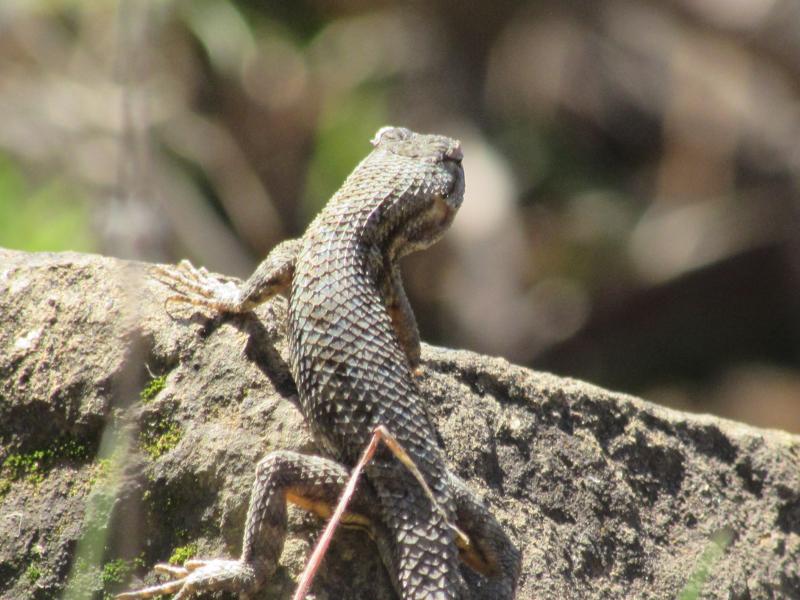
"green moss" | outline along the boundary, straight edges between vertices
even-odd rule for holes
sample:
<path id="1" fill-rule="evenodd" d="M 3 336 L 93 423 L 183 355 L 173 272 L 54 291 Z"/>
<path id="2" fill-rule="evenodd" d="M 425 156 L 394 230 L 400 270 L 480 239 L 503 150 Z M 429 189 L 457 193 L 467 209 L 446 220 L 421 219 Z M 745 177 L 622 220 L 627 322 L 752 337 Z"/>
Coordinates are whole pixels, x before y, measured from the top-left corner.
<path id="1" fill-rule="evenodd" d="M 725 553 L 734 536 L 733 530 L 726 527 L 716 532 L 712 535 L 709 543 L 697 561 L 696 567 L 689 577 L 683 589 L 678 597 L 678 600 L 695 600 L 700 597 L 704 586 L 713 568 L 717 562 Z"/>
<path id="2" fill-rule="evenodd" d="M 94 487 L 99 483 L 105 481 L 109 476 L 112 464 L 111 460 L 107 458 L 103 458 L 96 461 L 92 468 L 91 474 L 87 482 L 90 488 Z"/>
<path id="3" fill-rule="evenodd" d="M 101 574 L 101 578 L 104 588 L 118 586 L 127 582 L 135 567 L 134 561 L 130 561 L 118 558 L 106 563 L 103 567 Z"/>
<path id="4" fill-rule="evenodd" d="M 30 564 L 25 573 L 25 576 L 30 584 L 35 584 L 40 578 L 42 574 L 42 570 L 40 566 L 36 564 Z"/>
<path id="5" fill-rule="evenodd" d="M 175 548 L 175 549 L 170 557 L 168 562 L 171 564 L 182 565 L 188 560 L 196 556 L 197 554 L 197 546 L 194 542 L 189 544 Z"/>
<path id="6" fill-rule="evenodd" d="M 165 405 L 159 407 L 159 411 L 152 411 L 145 415 L 139 436 L 139 441 L 142 448 L 151 458 L 156 459 L 160 457 L 176 446 L 182 438 L 182 432 L 180 426 L 168 415 L 162 414 L 170 408 Z M 166 375 L 161 375 L 152 379 L 140 393 L 141 403 L 148 404 L 163 390 L 166 384 Z"/>
<path id="7" fill-rule="evenodd" d="M 59 458 L 64 458 L 81 461 L 85 461 L 90 459 L 92 454 L 86 444 L 72 437 L 63 437 L 58 440 L 52 448 L 53 456 Z"/>
<path id="8" fill-rule="evenodd" d="M 40 484 L 44 479 L 45 463 L 49 458 L 49 453 L 44 450 L 36 450 L 26 454 L 9 454 L 3 463 L 3 470 L 5 477 L 13 481 L 21 480 L 25 480 L 33 484 Z"/>
<path id="9" fill-rule="evenodd" d="M 34 485 L 42 483 L 50 469 L 61 459 L 84 461 L 89 458 L 90 452 L 86 444 L 71 437 L 64 437 L 57 440 L 47 448 L 35 449 L 25 453 L 12 453 L 6 456 L 0 467 L 0 497 L 10 489 L 11 482 L 23 480 Z"/>
<path id="10" fill-rule="evenodd" d="M 175 447 L 180 441 L 182 437 L 182 432 L 179 425 L 173 421 L 169 420 L 164 420 L 146 427 L 140 434 L 140 443 L 143 450 L 153 459 L 157 459 Z"/>
<path id="11" fill-rule="evenodd" d="M 140 400 L 145 404 L 153 400 L 164 388 L 166 384 L 166 375 L 162 375 L 152 379 L 143 389 L 140 394 Z"/>

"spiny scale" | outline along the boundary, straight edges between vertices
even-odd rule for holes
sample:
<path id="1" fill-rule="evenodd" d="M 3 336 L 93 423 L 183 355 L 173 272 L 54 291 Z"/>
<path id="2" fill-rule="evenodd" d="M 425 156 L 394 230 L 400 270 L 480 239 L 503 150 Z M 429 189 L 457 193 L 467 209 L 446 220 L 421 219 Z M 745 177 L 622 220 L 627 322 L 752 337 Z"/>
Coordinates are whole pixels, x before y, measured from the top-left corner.
<path id="1" fill-rule="evenodd" d="M 374 150 L 358 166 L 299 240 L 289 240 L 276 247 L 248 280 L 237 290 L 186 263 L 176 270 L 158 267 L 154 275 L 176 292 L 172 299 L 227 312 L 244 312 L 280 293 L 289 298 L 289 325 L 292 372 L 298 387 L 302 411 L 318 443 L 330 453 L 333 459 L 282 452 L 271 453 L 259 463 L 250 502 L 241 557 L 238 561 L 209 561 L 198 568 L 172 572 L 178 580 L 124 595 L 128 599 L 176 591 L 181 599 L 202 590 L 227 589 L 246 597 L 261 588 L 276 568 L 285 537 L 287 500 L 327 518 L 375 427 L 382 424 L 406 450 L 436 497 L 436 507 L 406 467 L 383 448 L 366 468 L 366 478 L 348 509 L 350 521 L 369 528 L 401 600 L 444 600 L 469 597 L 459 566 L 459 553 L 452 524 L 467 534 L 457 541 L 464 561 L 489 577 L 482 587 L 482 598 L 513 599 L 522 557 L 487 509 L 447 467 L 412 373 L 419 365 L 419 338 L 416 323 L 400 280 L 397 259 L 436 242 L 449 225 L 463 200 L 464 180 L 460 143 L 444 136 L 416 134 L 404 128 L 383 127 L 373 139 Z"/>

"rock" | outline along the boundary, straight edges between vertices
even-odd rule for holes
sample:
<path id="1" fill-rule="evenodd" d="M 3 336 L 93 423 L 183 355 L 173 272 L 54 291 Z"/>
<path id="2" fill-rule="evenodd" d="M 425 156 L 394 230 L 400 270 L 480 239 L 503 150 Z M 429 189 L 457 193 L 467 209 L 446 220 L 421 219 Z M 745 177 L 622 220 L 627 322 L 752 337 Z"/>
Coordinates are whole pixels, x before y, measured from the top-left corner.
<path id="1" fill-rule="evenodd" d="M 316 451 L 297 408 L 295 388 L 288 370 L 282 301 L 270 302 L 254 315 L 216 317 L 168 300 L 169 291 L 147 277 L 147 265 L 91 255 L 26 253 L 0 250 L 0 594 L 2 598 L 96 597 L 155 581 L 151 565 L 170 558 L 238 556 L 252 478 L 258 458 L 279 448 Z M 777 431 L 761 430 L 717 418 L 677 412 L 576 381 L 539 373 L 470 352 L 424 347 L 423 392 L 452 466 L 489 504 L 525 555 L 518 598 L 800 598 L 800 438 Z M 316 598 L 394 598 L 391 587 L 371 541 L 360 532 L 341 530 L 313 587 Z M 292 508 L 289 534 L 279 570 L 261 598 L 289 598 L 296 578 L 321 528 L 317 519 Z"/>

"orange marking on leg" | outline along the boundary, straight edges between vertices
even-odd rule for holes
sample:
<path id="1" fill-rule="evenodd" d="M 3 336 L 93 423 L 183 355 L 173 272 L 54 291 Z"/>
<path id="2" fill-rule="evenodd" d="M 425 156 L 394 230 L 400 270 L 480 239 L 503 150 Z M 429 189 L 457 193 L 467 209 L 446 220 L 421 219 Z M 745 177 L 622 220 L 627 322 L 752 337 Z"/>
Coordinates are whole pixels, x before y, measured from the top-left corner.
<path id="1" fill-rule="evenodd" d="M 335 530 L 341 520 L 347 506 L 354 493 L 359 477 L 365 466 L 371 459 L 375 452 L 380 439 L 380 434 L 376 431 L 373 435 L 361 458 L 352 472 L 349 480 L 341 496 L 334 513 L 318 542 L 302 574 L 296 591 L 292 600 L 303 600 L 309 589 L 314 576 L 329 545 Z"/>
<path id="2" fill-rule="evenodd" d="M 293 489 L 286 490 L 286 500 L 302 509 L 312 513 L 323 519 L 329 519 L 334 512 L 332 506 L 326 502 L 306 497 L 299 492 Z M 341 524 L 346 527 L 366 530 L 370 534 L 372 534 L 372 523 L 369 518 L 361 514 L 349 512 L 345 512 L 341 517 Z"/>
<path id="3" fill-rule="evenodd" d="M 497 566 L 487 560 L 485 556 L 475 547 L 469 539 L 465 538 L 456 538 L 456 544 L 458 548 L 460 559 L 468 566 L 475 571 L 487 577 L 495 575 L 498 571 Z"/>
<path id="4" fill-rule="evenodd" d="M 333 512 L 329 504 L 321 501 L 308 498 L 291 489 L 286 491 L 286 500 L 291 503 L 307 511 L 315 514 L 321 518 L 326 519 L 330 517 Z"/>
<path id="5" fill-rule="evenodd" d="M 447 524 L 455 534 L 456 542 L 459 547 L 470 547 L 471 543 L 468 537 L 455 525 L 448 520 L 419 469 L 410 456 L 399 442 L 384 425 L 379 425 L 374 429 L 373 434 L 359 461 L 353 470 L 346 486 L 341 495 L 335 511 L 318 542 L 300 578 L 293 600 L 304 600 L 314 576 L 329 545 L 335 530 L 340 522 L 351 499 L 354 494 L 357 482 L 364 468 L 373 457 L 379 443 L 383 442 L 403 465 L 412 473 L 431 502 L 434 509 L 440 511 Z M 486 562 L 473 559 L 476 565 Z"/>

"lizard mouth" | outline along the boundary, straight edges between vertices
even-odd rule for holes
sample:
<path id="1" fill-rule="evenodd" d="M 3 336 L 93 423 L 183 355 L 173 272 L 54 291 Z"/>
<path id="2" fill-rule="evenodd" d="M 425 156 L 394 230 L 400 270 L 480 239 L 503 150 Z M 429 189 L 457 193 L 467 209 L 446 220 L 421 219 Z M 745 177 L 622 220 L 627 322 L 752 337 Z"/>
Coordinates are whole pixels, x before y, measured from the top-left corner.
<path id="1" fill-rule="evenodd" d="M 443 198 L 454 213 L 459 208 L 463 200 L 465 186 L 464 173 L 460 158 L 445 160 L 443 163 L 452 176 L 450 187 Z"/>
<path id="2" fill-rule="evenodd" d="M 443 161 L 443 165 L 451 173 L 451 179 L 449 187 L 444 194 L 435 196 L 432 207 L 429 210 L 429 221 L 436 227 L 443 229 L 449 226 L 463 201 L 464 191 L 465 186 L 463 169 L 461 165 L 460 154 L 457 158 L 448 158 Z"/>
<path id="3" fill-rule="evenodd" d="M 444 196 L 437 196 L 431 211 L 431 220 L 435 225 L 436 228 L 444 228 L 453 220 L 457 207 L 452 205 L 450 201 L 452 197 L 451 194 Z"/>

